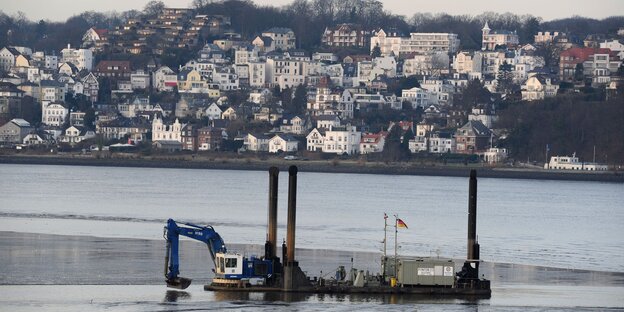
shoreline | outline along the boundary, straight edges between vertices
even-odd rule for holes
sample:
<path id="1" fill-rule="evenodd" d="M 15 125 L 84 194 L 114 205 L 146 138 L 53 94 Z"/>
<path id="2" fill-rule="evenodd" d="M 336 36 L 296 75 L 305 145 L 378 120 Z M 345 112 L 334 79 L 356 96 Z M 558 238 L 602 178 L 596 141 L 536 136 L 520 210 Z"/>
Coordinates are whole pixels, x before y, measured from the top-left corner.
<path id="1" fill-rule="evenodd" d="M 267 171 L 270 166 L 276 166 L 283 170 L 287 170 L 289 165 L 297 165 L 300 172 L 371 174 L 398 175 L 467 177 L 470 169 L 477 169 L 479 177 L 492 178 L 549 180 L 603 182 L 624 183 L 624 173 L 615 171 L 599 172 L 549 171 L 537 169 L 493 167 L 488 167 L 472 165 L 462 166 L 443 166 L 421 165 L 414 163 L 370 163 L 347 160 L 336 161 L 298 160 L 289 161 L 277 159 L 270 159 L 264 160 L 231 158 L 227 159 L 211 158 L 196 158 L 189 155 L 153 158 L 97 158 L 91 155 L 87 156 L 80 155 L 64 156 L 0 155 L 0 164 L 62 165 L 73 166 L 135 167 L 144 168 L 206 169 Z"/>

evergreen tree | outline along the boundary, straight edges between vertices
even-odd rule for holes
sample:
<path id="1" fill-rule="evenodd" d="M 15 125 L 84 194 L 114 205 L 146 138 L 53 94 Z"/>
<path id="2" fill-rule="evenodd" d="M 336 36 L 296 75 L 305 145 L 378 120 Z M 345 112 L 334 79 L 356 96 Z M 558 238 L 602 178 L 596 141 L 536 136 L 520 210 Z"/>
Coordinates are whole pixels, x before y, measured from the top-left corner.
<path id="1" fill-rule="evenodd" d="M 584 67 L 582 63 L 578 63 L 575 68 L 574 77 L 575 81 L 583 81 L 584 77 Z"/>
<path id="2" fill-rule="evenodd" d="M 376 45 L 371 52 L 371 57 L 373 58 L 380 57 L 381 55 L 381 50 L 379 46 L 380 45 Z"/>
<path id="3" fill-rule="evenodd" d="M 306 86 L 302 84 L 296 87 L 292 101 L 292 105 L 291 106 L 294 114 L 299 114 L 304 113 L 307 107 L 307 93 Z"/>
<path id="4" fill-rule="evenodd" d="M 503 94 L 509 94 L 513 92 L 514 88 L 513 79 L 513 75 L 512 71 L 513 69 L 511 64 L 509 64 L 505 61 L 499 66 L 499 70 L 497 76 L 497 92 Z"/>

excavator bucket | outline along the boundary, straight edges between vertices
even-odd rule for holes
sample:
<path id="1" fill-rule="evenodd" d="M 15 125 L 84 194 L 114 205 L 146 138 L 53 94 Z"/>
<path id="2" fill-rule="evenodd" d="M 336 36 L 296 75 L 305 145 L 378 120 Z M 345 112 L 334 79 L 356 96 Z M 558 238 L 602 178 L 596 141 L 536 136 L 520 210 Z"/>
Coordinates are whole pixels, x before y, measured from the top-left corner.
<path id="1" fill-rule="evenodd" d="M 167 286 L 167 287 L 179 289 L 185 289 L 189 287 L 192 281 L 192 279 L 181 277 L 177 277 L 175 278 L 166 280 Z"/>

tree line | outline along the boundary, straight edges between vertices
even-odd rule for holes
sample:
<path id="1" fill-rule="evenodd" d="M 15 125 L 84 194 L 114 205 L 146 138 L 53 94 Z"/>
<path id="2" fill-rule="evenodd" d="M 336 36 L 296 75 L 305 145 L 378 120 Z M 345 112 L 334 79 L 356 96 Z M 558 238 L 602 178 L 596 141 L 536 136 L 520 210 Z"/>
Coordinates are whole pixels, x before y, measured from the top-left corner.
<path id="1" fill-rule="evenodd" d="M 504 110 L 500 111 L 500 120 L 497 127 L 509 129 L 509 133 L 501 140 L 500 145 L 509 149 L 514 158 L 522 161 L 526 160 L 544 162 L 547 156 L 566 155 L 571 156 L 574 152 L 583 162 L 593 161 L 595 148 L 595 158 L 597 162 L 612 164 L 620 164 L 624 163 L 624 115 L 624 97 L 619 89 L 620 95 L 611 97 L 605 101 L 589 101 L 582 95 L 570 94 L 533 102 L 518 102 L 509 104 Z"/>

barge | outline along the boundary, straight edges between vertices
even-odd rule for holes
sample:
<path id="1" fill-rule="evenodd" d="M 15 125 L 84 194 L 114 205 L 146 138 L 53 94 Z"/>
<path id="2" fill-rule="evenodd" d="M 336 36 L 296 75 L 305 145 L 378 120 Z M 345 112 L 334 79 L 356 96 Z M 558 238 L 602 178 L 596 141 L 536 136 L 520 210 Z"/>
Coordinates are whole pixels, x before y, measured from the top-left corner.
<path id="1" fill-rule="evenodd" d="M 273 166 L 269 171 L 269 191 L 267 237 L 264 256 L 260 258 L 247 258 L 235 253 L 228 253 L 220 236 L 209 226 L 203 227 L 187 223 L 188 228 L 178 227 L 174 220 L 169 220 L 165 233 L 167 241 L 167 257 L 165 268 L 168 287 L 185 288 L 191 283 L 190 279 L 178 277 L 177 244 L 177 235 L 183 235 L 204 241 L 208 246 L 215 264 L 215 277 L 210 284 L 204 286 L 204 290 L 218 292 L 244 292 L 322 294 L 410 295 L 432 297 L 475 298 L 491 298 L 490 280 L 479 277 L 479 266 L 480 262 L 479 247 L 476 236 L 477 190 L 476 170 L 471 170 L 469 182 L 467 256 L 463 263 L 452 259 L 420 257 L 407 257 L 386 255 L 385 248 L 381 260 L 381 272 L 374 274 L 353 268 L 347 272 L 341 265 L 331 278 L 316 277 L 310 278 L 301 270 L 295 251 L 297 178 L 298 168 L 292 165 L 289 169 L 288 197 L 287 238 L 283 243 L 281 258 L 277 254 L 277 206 L 279 169 Z M 396 219 L 395 230 L 400 219 Z"/>

